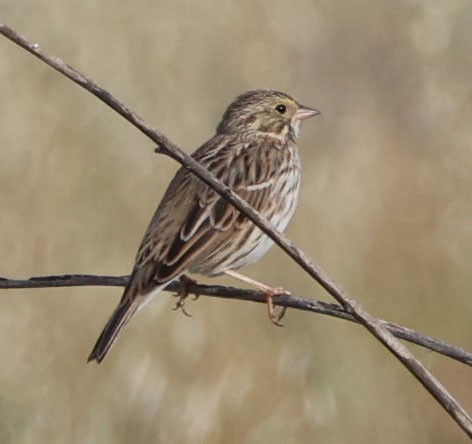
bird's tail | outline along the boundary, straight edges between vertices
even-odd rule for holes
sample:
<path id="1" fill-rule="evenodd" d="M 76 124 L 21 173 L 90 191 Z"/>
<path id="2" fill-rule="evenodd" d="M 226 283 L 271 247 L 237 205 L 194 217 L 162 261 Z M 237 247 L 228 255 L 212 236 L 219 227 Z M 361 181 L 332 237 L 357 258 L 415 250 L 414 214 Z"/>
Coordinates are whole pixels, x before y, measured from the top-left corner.
<path id="1" fill-rule="evenodd" d="M 130 298 L 123 298 L 122 300 L 113 313 L 105 326 L 88 358 L 87 362 L 95 360 L 99 363 L 104 359 L 108 351 L 121 331 L 131 318 L 141 306 L 142 300 L 140 301 Z"/>
<path id="2" fill-rule="evenodd" d="M 126 325 L 134 314 L 141 309 L 168 284 L 168 281 L 156 287 L 147 293 L 143 294 L 136 290 L 136 286 L 132 283 L 127 287 L 119 304 L 111 316 L 104 328 L 86 362 L 96 360 L 98 364 L 103 360 L 121 331 Z"/>

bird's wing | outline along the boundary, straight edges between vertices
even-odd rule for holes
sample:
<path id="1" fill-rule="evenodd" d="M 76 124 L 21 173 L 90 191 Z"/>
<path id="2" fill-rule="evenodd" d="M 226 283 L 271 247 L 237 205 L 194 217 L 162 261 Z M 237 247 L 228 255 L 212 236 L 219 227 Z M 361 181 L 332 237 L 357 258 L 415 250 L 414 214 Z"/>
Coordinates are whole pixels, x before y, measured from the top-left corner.
<path id="1" fill-rule="evenodd" d="M 244 223 L 246 218 L 233 206 L 185 168 L 181 168 L 170 184 L 149 226 L 137 255 L 131 283 L 136 289 L 130 293 L 146 293 L 155 287 L 171 280 L 182 274 L 217 248 L 223 248 L 230 240 L 233 232 L 248 227 L 252 229 L 254 225 Z M 261 211 L 268 200 L 272 185 L 272 171 L 259 159 L 254 159 L 254 151 L 251 146 L 244 146 L 238 151 L 226 140 L 218 145 L 214 138 L 194 153 L 194 157 L 220 180 L 231 188 L 256 209 Z M 214 149 L 209 149 L 208 144 L 212 144 Z"/>

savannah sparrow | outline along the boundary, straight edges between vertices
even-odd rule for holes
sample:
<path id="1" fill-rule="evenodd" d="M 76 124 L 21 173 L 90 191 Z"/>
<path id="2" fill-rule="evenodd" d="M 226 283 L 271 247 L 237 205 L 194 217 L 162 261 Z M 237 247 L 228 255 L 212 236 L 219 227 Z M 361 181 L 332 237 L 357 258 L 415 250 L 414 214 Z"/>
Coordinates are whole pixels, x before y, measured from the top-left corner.
<path id="1" fill-rule="evenodd" d="M 175 175 L 151 221 L 138 252 L 131 277 L 120 302 L 105 326 L 88 359 L 101 362 L 122 329 L 136 312 L 146 304 L 172 280 L 180 279 L 184 289 L 177 306 L 183 308 L 183 301 L 186 295 L 185 286 L 193 281 L 184 274 L 190 272 L 210 276 L 224 273 L 254 285 L 266 293 L 270 319 L 276 324 L 281 318 L 274 313 L 272 302 L 275 290 L 235 272 L 242 266 L 257 262 L 274 243 L 246 217 L 189 171 L 182 167 Z M 217 128 L 216 135 L 194 152 L 193 157 L 258 211 L 281 232 L 286 228 L 297 206 L 300 180 L 300 162 L 296 142 L 302 120 L 318 115 L 319 111 L 301 105 L 284 93 L 270 90 L 256 90 L 242 94 L 230 104 Z"/>

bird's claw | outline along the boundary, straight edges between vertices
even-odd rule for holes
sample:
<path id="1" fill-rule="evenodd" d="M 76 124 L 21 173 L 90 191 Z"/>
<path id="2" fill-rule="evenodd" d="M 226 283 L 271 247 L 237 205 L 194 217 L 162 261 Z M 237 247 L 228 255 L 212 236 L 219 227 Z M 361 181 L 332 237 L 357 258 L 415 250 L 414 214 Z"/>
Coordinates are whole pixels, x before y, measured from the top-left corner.
<path id="1" fill-rule="evenodd" d="M 289 295 L 291 293 L 280 287 L 272 289 L 271 293 L 267 293 L 266 297 L 268 309 L 268 315 L 271 322 L 275 325 L 279 327 L 284 327 L 280 322 L 286 313 L 287 307 L 284 306 L 279 313 L 276 313 L 275 308 L 273 301 L 274 297 L 285 295 Z"/>
<path id="2" fill-rule="evenodd" d="M 173 310 L 175 311 L 180 309 L 184 315 L 188 317 L 193 317 L 185 308 L 185 301 L 189 294 L 189 286 L 198 283 L 192 279 L 185 275 L 182 275 L 179 279 L 181 284 L 181 288 L 179 292 L 173 295 L 179 298 Z M 198 299 L 199 295 L 197 293 L 193 299 L 194 300 Z"/>
<path id="3" fill-rule="evenodd" d="M 185 308 L 185 299 L 186 299 L 188 295 L 182 295 L 178 293 L 174 295 L 174 296 L 179 298 L 174 308 L 172 309 L 175 311 L 180 309 L 184 315 L 188 317 L 192 317 L 192 316 Z"/>

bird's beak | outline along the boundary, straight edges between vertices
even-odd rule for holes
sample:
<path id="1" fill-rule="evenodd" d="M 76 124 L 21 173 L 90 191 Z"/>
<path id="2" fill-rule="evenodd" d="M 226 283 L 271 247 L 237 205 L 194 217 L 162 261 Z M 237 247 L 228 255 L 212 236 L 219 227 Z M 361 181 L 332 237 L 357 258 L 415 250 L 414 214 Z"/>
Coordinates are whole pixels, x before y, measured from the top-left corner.
<path id="1" fill-rule="evenodd" d="M 318 115 L 322 113 L 318 110 L 301 105 L 300 105 L 298 109 L 295 114 L 295 120 L 304 120 Z"/>

